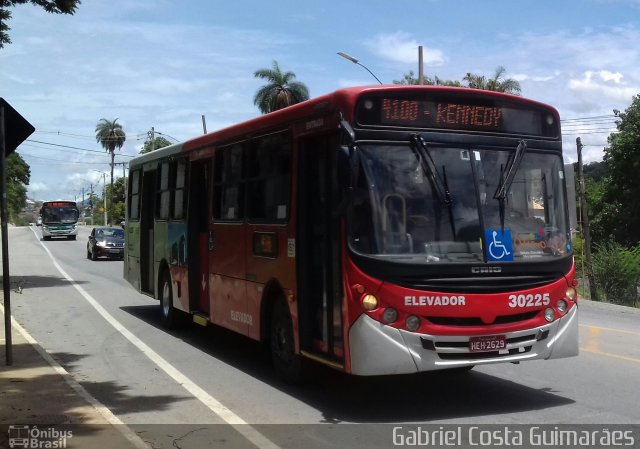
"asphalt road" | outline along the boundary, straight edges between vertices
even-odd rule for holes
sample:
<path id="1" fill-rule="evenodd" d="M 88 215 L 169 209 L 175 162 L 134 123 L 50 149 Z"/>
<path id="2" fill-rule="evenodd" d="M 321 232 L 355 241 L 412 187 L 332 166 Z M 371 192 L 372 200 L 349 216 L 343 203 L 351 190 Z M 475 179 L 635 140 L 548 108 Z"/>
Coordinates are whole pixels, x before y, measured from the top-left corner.
<path id="1" fill-rule="evenodd" d="M 22 286 L 22 294 L 12 294 L 12 313 L 19 323 L 92 395 L 154 447 L 203 447 L 205 439 L 232 447 L 389 447 L 391 429 L 398 425 L 439 424 L 640 424 L 637 390 L 640 376 L 640 310 L 586 301 L 580 303 L 580 356 L 567 359 L 483 366 L 463 375 L 433 373 L 411 376 L 371 378 L 350 377 L 320 366 L 312 366 L 313 378 L 304 386 L 289 386 L 276 378 L 259 344 L 221 329 L 195 326 L 169 333 L 160 326 L 158 302 L 137 292 L 122 278 L 123 262 L 86 260 L 87 229 L 82 229 L 76 241 L 41 241 L 36 227 L 9 228 L 11 280 L 13 287 Z M 215 436 L 198 436 L 200 430 L 216 428 Z"/>

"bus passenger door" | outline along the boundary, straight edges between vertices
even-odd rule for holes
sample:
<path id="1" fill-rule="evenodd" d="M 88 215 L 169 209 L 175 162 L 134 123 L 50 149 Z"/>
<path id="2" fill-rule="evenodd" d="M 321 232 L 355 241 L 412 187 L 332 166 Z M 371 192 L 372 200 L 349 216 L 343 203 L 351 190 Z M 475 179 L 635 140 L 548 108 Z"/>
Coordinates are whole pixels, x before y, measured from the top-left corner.
<path id="1" fill-rule="evenodd" d="M 154 231 L 155 209 L 155 200 L 157 187 L 156 182 L 156 170 L 150 170 L 148 171 L 143 171 L 141 198 L 140 245 L 140 288 L 142 292 L 153 295 L 156 289 L 154 282 Z"/>
<path id="2" fill-rule="evenodd" d="M 209 248 L 208 242 L 209 238 L 208 228 L 209 206 L 210 202 L 208 198 L 211 159 L 191 162 L 190 170 L 188 216 L 187 232 L 188 236 L 188 282 L 190 311 L 209 318 Z"/>
<path id="3" fill-rule="evenodd" d="M 338 137 L 335 133 L 302 138 L 299 143 L 299 152 L 297 234 L 297 261 L 300 332 L 301 349 L 318 353 L 339 362 L 343 359 L 342 315 L 341 310 L 342 288 L 340 258 L 340 234 L 339 217 L 335 212 L 338 206 L 338 190 L 336 170 L 336 162 L 338 143 Z"/>

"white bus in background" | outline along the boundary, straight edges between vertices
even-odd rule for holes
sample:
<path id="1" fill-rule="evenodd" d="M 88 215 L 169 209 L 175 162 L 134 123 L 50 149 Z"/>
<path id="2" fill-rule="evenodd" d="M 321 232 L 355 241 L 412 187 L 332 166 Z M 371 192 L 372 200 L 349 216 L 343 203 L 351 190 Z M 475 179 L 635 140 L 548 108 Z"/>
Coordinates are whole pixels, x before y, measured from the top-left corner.
<path id="1" fill-rule="evenodd" d="M 79 216 L 79 211 L 76 202 L 72 201 L 49 201 L 43 203 L 40 211 L 42 239 L 49 240 L 53 237 L 64 237 L 68 239 L 75 240 L 77 236 L 77 224 Z"/>

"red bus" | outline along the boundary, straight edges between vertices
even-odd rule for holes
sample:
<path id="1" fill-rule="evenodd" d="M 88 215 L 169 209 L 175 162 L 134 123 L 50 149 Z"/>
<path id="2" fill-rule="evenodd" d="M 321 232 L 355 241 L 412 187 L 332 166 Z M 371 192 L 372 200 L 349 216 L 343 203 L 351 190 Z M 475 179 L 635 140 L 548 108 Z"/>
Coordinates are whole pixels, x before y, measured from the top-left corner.
<path id="1" fill-rule="evenodd" d="M 578 352 L 577 294 L 567 204 L 559 116 L 554 108 L 516 96 L 474 89 L 422 86 L 380 86 L 343 89 L 242 123 L 137 157 L 131 161 L 127 195 L 125 277 L 137 290 L 160 300 L 163 323 L 171 327 L 178 318 L 190 315 L 197 324 L 213 323 L 269 345 L 276 370 L 286 377 L 296 377 L 304 357 L 356 375 L 385 375 L 447 369 L 469 369 L 475 365 L 575 356 Z"/>

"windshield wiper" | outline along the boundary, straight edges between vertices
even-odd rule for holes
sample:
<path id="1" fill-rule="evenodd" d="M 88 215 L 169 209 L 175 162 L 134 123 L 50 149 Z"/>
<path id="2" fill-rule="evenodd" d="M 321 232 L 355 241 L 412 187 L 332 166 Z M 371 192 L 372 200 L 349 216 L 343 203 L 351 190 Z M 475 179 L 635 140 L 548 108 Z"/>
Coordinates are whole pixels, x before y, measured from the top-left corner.
<path id="1" fill-rule="evenodd" d="M 494 199 L 504 200 L 507 196 L 516 173 L 525 153 L 527 149 L 526 141 L 521 140 L 518 145 L 514 153 L 512 153 L 507 161 L 506 167 L 503 172 L 501 169 L 501 181 L 494 195 Z M 505 172 L 507 176 L 503 176 Z"/>
<path id="2" fill-rule="evenodd" d="M 516 173 L 527 149 L 527 145 L 525 140 L 520 140 L 514 154 L 513 152 L 508 159 L 504 171 L 501 166 L 500 179 L 500 183 L 494 195 L 494 199 L 498 200 L 499 204 L 499 211 L 501 227 L 504 230 L 505 201 Z"/>
<path id="3" fill-rule="evenodd" d="M 442 205 L 447 207 L 451 206 L 451 195 L 446 185 L 440 177 L 434 162 L 431 156 L 427 145 L 423 138 L 416 134 L 410 134 L 410 146 L 421 166 L 428 178 L 438 199 Z"/>

